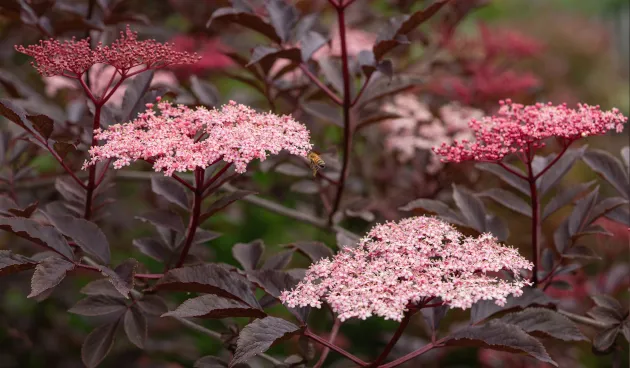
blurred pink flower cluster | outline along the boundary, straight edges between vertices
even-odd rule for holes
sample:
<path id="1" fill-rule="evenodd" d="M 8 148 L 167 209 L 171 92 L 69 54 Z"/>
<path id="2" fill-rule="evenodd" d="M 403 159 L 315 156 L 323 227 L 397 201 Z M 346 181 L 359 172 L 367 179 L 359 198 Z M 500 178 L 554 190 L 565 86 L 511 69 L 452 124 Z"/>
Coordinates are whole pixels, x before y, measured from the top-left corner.
<path id="1" fill-rule="evenodd" d="M 202 107 L 191 109 L 182 105 L 172 105 L 167 102 L 158 102 L 156 112 L 152 103 L 147 105 L 148 109 L 135 120 L 129 123 L 112 125 L 105 130 L 95 130 L 96 138 L 107 142 L 100 146 L 93 146 L 90 150 L 91 160 L 85 163 L 85 167 L 100 161 L 115 158 L 114 167 L 118 169 L 140 159 L 153 163 L 154 171 L 163 171 L 168 177 L 175 172 L 184 172 L 206 167 L 220 160 L 234 164 L 236 172 L 245 173 L 247 164 L 254 159 L 264 160 L 269 152 L 276 155 L 282 150 L 286 150 L 295 155 L 305 156 L 311 148 L 309 131 L 300 123 L 287 116 L 278 116 L 271 113 L 259 113 L 246 106 L 231 101 L 219 109 L 208 110 Z"/>
<path id="2" fill-rule="evenodd" d="M 410 161 L 415 155 L 417 150 L 424 150 L 429 151 L 437 144 L 450 144 L 456 140 L 471 139 L 473 135 L 467 123 L 472 119 L 480 119 L 483 115 L 483 111 L 453 103 L 440 107 L 438 117 L 434 116 L 427 105 L 423 103 L 413 94 L 398 94 L 389 102 L 383 105 L 382 110 L 385 112 L 399 115 L 400 117 L 384 121 L 381 126 L 385 133 L 385 146 L 388 151 L 395 152 L 399 161 L 404 163 Z M 434 174 L 442 168 L 443 164 L 436 155 L 431 155 L 430 161 L 425 170 L 430 174 Z"/>
<path id="3" fill-rule="evenodd" d="M 492 162 L 501 160 L 507 155 L 514 153 L 529 152 L 534 149 L 545 146 L 544 140 L 551 137 L 563 138 L 568 144 L 577 139 L 588 136 L 604 134 L 613 129 L 620 133 L 623 129 L 623 125 L 628 120 L 616 108 L 609 111 L 602 111 L 599 106 L 591 106 L 584 104 L 578 104 L 577 109 L 571 109 L 565 104 L 555 106 L 550 103 L 546 104 L 539 103 L 527 106 L 514 103 L 510 100 L 500 102 L 501 107 L 496 115 L 477 119 L 472 119 L 469 124 L 475 135 L 475 143 L 468 140 L 457 141 L 451 145 L 445 143 L 433 149 L 437 154 L 444 157 L 443 162 L 458 162 L 470 160 Z"/>
<path id="4" fill-rule="evenodd" d="M 174 49 L 181 52 L 196 53 L 200 57 L 199 61 L 193 64 L 182 64 L 177 66 L 176 70 L 179 72 L 184 72 L 188 74 L 199 74 L 210 70 L 221 69 L 231 66 L 233 62 L 225 53 L 228 49 L 219 39 L 209 38 L 203 35 L 193 35 L 181 34 L 170 39 Z"/>
<path id="5" fill-rule="evenodd" d="M 100 44 L 94 49 L 90 48 L 89 38 L 78 41 L 74 39 L 62 42 L 54 39 L 42 41 L 37 45 L 31 45 L 27 47 L 16 46 L 17 51 L 28 55 L 36 59 L 32 64 L 42 76 L 64 76 L 78 78 L 92 66 L 96 64 L 107 64 L 113 67 L 122 74 L 126 74 L 133 69 L 143 65 L 147 69 L 157 69 L 177 64 L 191 64 L 197 62 L 199 57 L 190 53 L 177 51 L 169 43 L 163 44 L 151 39 L 141 41 L 137 40 L 137 33 L 132 31 L 127 27 L 126 31 L 120 33 L 120 37 L 107 47 Z"/>
<path id="6" fill-rule="evenodd" d="M 541 84 L 540 79 L 532 73 L 518 71 L 511 67 L 526 59 L 536 57 L 543 49 L 542 45 L 537 41 L 522 34 L 506 28 L 496 29 L 491 29 L 480 23 L 478 38 L 463 37 L 453 39 L 448 45 L 448 49 L 459 66 L 460 71 L 456 74 L 449 73 L 436 76 L 430 87 L 434 92 L 447 97 L 456 99 L 470 105 L 481 106 L 485 103 L 495 101 L 506 96 L 513 97 L 528 93 Z"/>
<path id="7" fill-rule="evenodd" d="M 397 223 L 391 222 L 375 226 L 360 242 L 356 248 L 344 248 L 331 259 L 322 259 L 307 270 L 306 277 L 292 290 L 283 292 L 280 298 L 288 307 L 304 306 L 321 307 L 322 302 L 328 303 L 341 321 L 354 317 L 365 319 L 373 315 L 400 321 L 411 303 L 417 303 L 426 298 L 441 298 L 444 303 L 452 307 L 466 309 L 479 300 L 494 300 L 499 305 L 503 305 L 510 294 L 521 296 L 523 286 L 530 284 L 520 276 L 520 269 L 532 269 L 532 264 L 520 255 L 516 249 L 500 245 L 492 235 L 484 234 L 477 238 L 465 237 L 449 224 L 435 218 L 422 216 L 405 219 Z M 514 275 L 514 279 L 510 281 L 489 275 L 506 269 Z"/>

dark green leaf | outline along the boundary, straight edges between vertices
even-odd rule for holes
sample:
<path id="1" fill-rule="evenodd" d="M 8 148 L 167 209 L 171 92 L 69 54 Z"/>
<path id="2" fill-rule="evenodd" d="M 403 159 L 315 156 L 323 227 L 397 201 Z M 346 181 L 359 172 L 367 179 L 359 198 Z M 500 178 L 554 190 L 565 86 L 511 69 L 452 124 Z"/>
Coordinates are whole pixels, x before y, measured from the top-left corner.
<path id="1" fill-rule="evenodd" d="M 93 368 L 99 365 L 100 363 L 110 351 L 113 345 L 115 333 L 120 320 L 115 321 L 95 328 L 85 339 L 81 349 L 81 355 L 83 363 L 89 368 Z"/>
<path id="2" fill-rule="evenodd" d="M 516 212 L 524 215 L 530 217 L 532 216 L 532 211 L 531 206 L 522 199 L 512 193 L 502 189 L 498 188 L 493 188 L 479 194 L 479 196 L 488 197 L 500 204 Z"/>
<path id="3" fill-rule="evenodd" d="M 253 307 L 238 300 L 225 298 L 215 295 L 204 295 L 187 300 L 174 310 L 161 315 L 164 317 L 171 316 L 186 318 L 190 317 L 218 319 L 232 317 L 240 317 L 263 318 L 267 315 L 261 309 Z"/>
<path id="4" fill-rule="evenodd" d="M 258 354 L 264 352 L 275 343 L 289 338 L 301 332 L 299 327 L 285 320 L 274 317 L 264 317 L 266 318 L 256 320 L 246 326 L 240 333 L 237 342 L 237 347 L 229 367 L 234 367 L 236 364 L 244 362 Z"/>
<path id="5" fill-rule="evenodd" d="M 173 269 L 167 272 L 162 279 L 157 282 L 156 287 L 159 289 L 198 292 L 209 293 L 241 301 L 255 308 L 259 308 L 259 305 L 250 288 L 250 284 L 241 276 L 236 273 L 228 271 L 224 268 L 215 264 L 202 264 L 192 266 Z"/>
<path id="6" fill-rule="evenodd" d="M 124 329 L 129 341 L 141 349 L 143 349 L 146 341 L 147 335 L 147 321 L 145 316 L 140 311 L 137 306 L 133 305 L 126 312 L 124 316 Z"/>
<path id="7" fill-rule="evenodd" d="M 536 339 L 528 334 L 519 327 L 501 322 L 497 320 L 492 320 L 485 324 L 480 326 L 471 326 L 463 329 L 452 334 L 450 338 L 446 341 L 446 345 L 457 346 L 474 346 L 515 353 L 524 353 L 544 362 L 557 366 L 548 354 L 542 344 Z"/>
<path id="8" fill-rule="evenodd" d="M 47 213 L 48 220 L 62 233 L 66 236 L 74 240 L 78 247 L 88 254 L 96 258 L 99 263 L 105 264 L 109 264 L 110 260 L 110 247 L 107 238 L 100 228 L 94 223 L 84 219 L 65 215 L 54 215 Z"/>
<path id="9" fill-rule="evenodd" d="M 235 244 L 232 248 L 232 254 L 235 259 L 240 263 L 245 270 L 251 270 L 255 269 L 264 251 L 265 246 L 262 240 L 258 239 L 253 241 L 249 243 L 239 243 Z"/>
<path id="10" fill-rule="evenodd" d="M 48 257 L 41 261 L 36 267 L 31 280 L 31 292 L 28 296 L 28 298 L 35 297 L 57 286 L 65 277 L 68 271 L 74 269 L 75 265 L 72 263 L 60 258 L 54 257 Z"/>
<path id="11" fill-rule="evenodd" d="M 78 301 L 72 308 L 68 310 L 71 313 L 87 316 L 98 316 L 124 312 L 128 308 L 124 302 L 123 299 L 119 298 L 102 295 L 92 295 Z"/>
<path id="12" fill-rule="evenodd" d="M 276 32 L 274 27 L 255 14 L 233 8 L 225 7 L 216 10 L 212 15 L 206 25 L 208 27 L 216 20 L 222 20 L 235 23 L 259 32 L 278 44 L 282 43 L 282 40 Z"/>
<path id="13" fill-rule="evenodd" d="M 189 209 L 189 201 L 186 189 L 182 184 L 171 178 L 154 176 L 151 179 L 151 186 L 154 193 L 163 197 L 170 202 L 179 206 L 184 209 Z"/>
<path id="14" fill-rule="evenodd" d="M 17 254 L 15 254 L 8 250 L 0 250 L 0 276 L 8 275 L 30 269 L 35 268 L 37 264 L 37 262 L 27 257 Z"/>
<path id="15" fill-rule="evenodd" d="M 541 334 L 544 336 L 548 336 L 565 341 L 574 341 L 587 340 L 574 323 L 566 317 L 550 309 L 538 308 L 529 308 L 523 311 L 506 315 L 500 318 L 501 321 L 507 324 L 515 325 L 519 327 L 529 334 Z"/>

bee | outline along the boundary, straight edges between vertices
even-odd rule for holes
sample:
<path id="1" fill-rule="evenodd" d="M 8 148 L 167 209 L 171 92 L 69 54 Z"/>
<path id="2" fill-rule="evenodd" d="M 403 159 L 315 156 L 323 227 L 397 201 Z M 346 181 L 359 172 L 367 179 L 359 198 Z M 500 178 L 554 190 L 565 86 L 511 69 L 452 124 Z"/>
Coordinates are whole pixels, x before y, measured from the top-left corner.
<path id="1" fill-rule="evenodd" d="M 307 156 L 307 157 L 309 161 L 309 165 L 313 173 L 313 176 L 316 176 L 317 172 L 319 169 L 323 169 L 325 167 L 325 163 L 321 157 L 316 153 L 311 151 Z"/>

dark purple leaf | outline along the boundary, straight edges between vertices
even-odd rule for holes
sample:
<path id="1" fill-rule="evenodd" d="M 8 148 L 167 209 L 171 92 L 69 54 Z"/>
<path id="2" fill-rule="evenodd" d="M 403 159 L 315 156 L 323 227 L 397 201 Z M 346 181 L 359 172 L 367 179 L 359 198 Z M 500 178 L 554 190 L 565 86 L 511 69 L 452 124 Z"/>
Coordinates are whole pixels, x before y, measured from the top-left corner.
<path id="1" fill-rule="evenodd" d="M 377 60 L 380 60 L 385 54 L 398 45 L 402 43 L 407 39 L 405 36 L 432 17 L 439 10 L 450 0 L 437 0 L 429 6 L 422 10 L 417 11 L 410 15 L 406 15 L 390 20 L 389 25 L 378 37 L 374 46 L 373 47 L 373 52 Z"/>
<path id="2" fill-rule="evenodd" d="M 592 191 L 584 197 L 577 201 L 575 206 L 571 214 L 568 219 L 568 234 L 572 236 L 578 233 L 584 226 L 588 225 L 586 222 L 590 215 L 591 211 L 597 202 L 599 190 L 599 186 L 596 186 L 593 191 Z"/>
<path id="3" fill-rule="evenodd" d="M 610 197 L 602 200 L 598 203 L 594 205 L 587 220 L 586 219 L 586 224 L 590 224 L 596 220 L 604 216 L 615 209 L 628 204 L 628 200 L 621 197 Z"/>
<path id="4" fill-rule="evenodd" d="M 601 259 L 592 249 L 586 246 L 580 245 L 575 245 L 564 252 L 563 257 L 570 259 L 581 259 L 588 260 Z"/>
<path id="5" fill-rule="evenodd" d="M 586 164 L 593 170 L 606 179 L 624 198 L 629 199 L 630 197 L 630 179 L 628 178 L 628 174 L 619 160 L 606 151 L 598 150 L 589 150 L 584 154 L 583 159 Z"/>
<path id="6" fill-rule="evenodd" d="M 91 282 L 84 286 L 80 291 L 82 293 L 86 295 L 93 296 L 103 296 L 115 298 L 121 298 L 122 296 L 121 294 L 113 285 L 108 279 L 100 279 Z"/>
<path id="7" fill-rule="evenodd" d="M 209 293 L 241 301 L 255 308 L 259 308 L 259 305 L 250 288 L 250 284 L 241 276 L 234 272 L 231 272 L 220 266 L 215 264 L 202 264 L 192 266 L 173 269 L 167 272 L 162 279 L 157 282 L 156 286 L 158 289 L 184 291 Z"/>
<path id="8" fill-rule="evenodd" d="M 191 87 L 192 92 L 200 103 L 206 106 L 211 107 L 217 106 L 219 103 L 219 93 L 215 86 L 208 82 L 200 79 L 194 75 L 190 77 Z"/>
<path id="9" fill-rule="evenodd" d="M 503 181 L 508 184 L 513 188 L 528 196 L 530 195 L 529 185 L 527 181 L 508 171 L 503 168 L 497 164 L 491 163 L 479 163 L 474 166 L 479 169 L 493 174 L 500 178 Z M 514 166 L 503 163 L 511 169 L 524 175 L 521 170 Z"/>
<path id="10" fill-rule="evenodd" d="M 339 250 L 343 249 L 345 247 L 356 248 L 360 240 L 360 238 L 354 234 L 348 232 L 342 231 L 337 231 L 336 236 L 336 240 L 337 246 Z"/>
<path id="11" fill-rule="evenodd" d="M 571 169 L 577 160 L 583 156 L 586 146 L 584 146 L 578 149 L 566 151 L 562 157 L 554 164 L 552 168 L 548 169 L 542 176 L 537 179 L 537 185 L 541 195 L 544 195 L 549 189 L 553 188 L 558 181 Z M 552 161 L 550 157 L 548 161 Z"/>
<path id="12" fill-rule="evenodd" d="M 486 231 L 485 219 L 486 215 L 485 207 L 480 199 L 470 192 L 453 184 L 453 199 L 467 221 L 467 224 L 479 232 L 482 233 Z"/>
<path id="13" fill-rule="evenodd" d="M 39 263 L 36 267 L 31 280 L 31 292 L 28 296 L 29 298 L 37 296 L 58 285 L 65 277 L 68 271 L 73 270 L 75 266 L 74 264 L 63 259 L 55 257 L 48 257 Z"/>
<path id="14" fill-rule="evenodd" d="M 115 267 L 114 271 L 119 277 L 123 281 L 131 287 L 133 287 L 135 278 L 136 270 L 138 266 L 138 261 L 132 258 L 129 258 L 121 263 Z"/>
<path id="15" fill-rule="evenodd" d="M 127 307 L 123 299 L 119 298 L 102 295 L 93 295 L 80 300 L 71 309 L 67 310 L 72 313 L 87 316 L 99 316 L 117 313 L 122 314 L 127 308 Z"/>
<path id="16" fill-rule="evenodd" d="M 100 118 L 100 122 L 102 129 L 114 124 L 126 122 L 127 121 L 122 121 L 122 117 L 118 115 L 122 111 L 112 109 L 107 105 L 101 106 Z M 88 101 L 87 105 L 93 119 L 95 113 L 95 107 L 92 101 Z"/>
<path id="17" fill-rule="evenodd" d="M 545 205 L 542 217 L 543 220 L 558 210 L 567 205 L 571 203 L 575 197 L 582 193 L 595 183 L 595 181 L 590 181 L 590 182 L 573 185 L 567 188 L 563 188 Z"/>
<path id="18" fill-rule="evenodd" d="M 436 200 L 428 199 L 420 198 L 422 199 L 417 199 L 410 202 L 404 206 L 398 208 L 403 211 L 412 211 L 417 209 L 421 209 L 430 213 L 434 213 L 445 220 L 451 223 L 458 225 L 465 226 L 462 218 L 454 211 L 450 209 L 447 205 L 442 202 Z"/>
<path id="19" fill-rule="evenodd" d="M 172 255 L 172 250 L 165 245 L 161 242 L 155 239 L 151 238 L 142 238 L 138 239 L 134 239 L 132 243 L 139 251 L 148 256 L 158 261 L 162 262 L 168 259 Z"/>
<path id="20" fill-rule="evenodd" d="M 297 334 L 301 333 L 301 329 L 297 326 L 283 319 L 272 317 L 266 317 L 254 321 L 243 328 L 240 333 L 237 342 L 237 347 L 229 367 L 234 367 L 236 364 L 245 362 L 252 357 L 269 349 L 273 344 L 289 338 Z"/>
<path id="21" fill-rule="evenodd" d="M 287 59 L 295 62 L 299 62 L 301 57 L 300 50 L 296 48 L 284 49 L 279 49 L 274 47 L 264 46 L 258 46 L 253 49 L 250 60 L 246 67 L 260 63 L 266 74 L 277 59 Z"/>
<path id="22" fill-rule="evenodd" d="M 337 126 L 343 127 L 342 118 L 341 113 L 338 106 L 332 106 L 331 104 L 319 101 L 306 101 L 301 103 L 301 107 L 305 110 L 304 111 L 316 118 L 321 120 L 327 123 L 331 123 Z"/>
<path id="23" fill-rule="evenodd" d="M 181 184 L 172 178 L 153 176 L 151 179 L 151 186 L 154 193 L 163 197 L 170 202 L 179 206 L 184 209 L 189 210 L 189 201 L 186 188 Z"/>
<path id="24" fill-rule="evenodd" d="M 53 144 L 53 148 L 55 151 L 61 158 L 63 160 L 69 153 L 74 152 L 78 149 L 76 147 L 73 143 L 63 142 L 58 141 Z"/>
<path id="25" fill-rule="evenodd" d="M 275 167 L 274 171 L 282 174 L 292 176 L 299 177 L 303 177 L 309 175 L 309 170 L 303 166 L 299 166 L 292 163 L 284 162 L 286 163 L 282 163 Z"/>
<path id="26" fill-rule="evenodd" d="M 68 176 L 58 177 L 55 181 L 55 189 L 68 201 L 79 203 L 83 205 L 86 195 L 85 189 Z"/>
<path id="27" fill-rule="evenodd" d="M 299 280 L 286 272 L 277 270 L 259 270 L 257 271 L 252 271 L 247 274 L 248 279 L 276 299 L 280 296 L 283 290 L 289 290 L 294 288 L 299 282 Z M 288 310 L 298 318 L 301 322 L 306 322 L 310 309 L 309 307 L 304 307 L 300 308 L 288 308 Z"/>
<path id="28" fill-rule="evenodd" d="M 255 14 L 238 9 L 227 7 L 216 9 L 205 26 L 208 27 L 216 20 L 222 20 L 235 23 L 259 32 L 278 44 L 282 43 L 282 40 L 276 32 L 274 27 Z"/>
<path id="29" fill-rule="evenodd" d="M 115 333 L 120 320 L 115 321 L 95 328 L 85 339 L 81 349 L 81 355 L 83 363 L 89 368 L 93 368 L 99 365 L 100 363 L 110 351 L 113 345 Z"/>
<path id="30" fill-rule="evenodd" d="M 270 18 L 271 23 L 275 29 L 277 34 L 283 42 L 287 42 L 290 38 L 291 32 L 298 20 L 299 14 L 296 8 L 290 3 L 283 0 L 269 0 L 266 4 L 266 8 Z"/>
<path id="31" fill-rule="evenodd" d="M 554 255 L 553 251 L 549 248 L 545 248 L 542 250 L 541 261 L 542 270 L 549 271 L 553 268 L 554 262 Z"/>
<path id="32" fill-rule="evenodd" d="M 201 215 L 200 221 L 204 221 L 234 202 L 243 198 L 250 195 L 254 194 L 256 193 L 252 191 L 240 190 L 225 195 L 218 199 L 209 206 L 204 214 Z"/>
<path id="33" fill-rule="evenodd" d="M 78 247 L 86 253 L 95 257 L 99 263 L 106 264 L 110 263 L 110 249 L 108 241 L 105 235 L 99 227 L 94 223 L 84 219 L 63 215 L 54 215 L 47 213 L 47 217 L 53 226 L 66 236 L 74 240 Z"/>
<path id="34" fill-rule="evenodd" d="M 474 304 L 471 310 L 470 323 L 477 323 L 499 312 L 517 309 L 523 309 L 530 306 L 552 306 L 552 300 L 543 292 L 539 289 L 534 289 L 527 287 L 523 289 L 523 295 L 519 297 L 509 296 L 504 306 L 503 307 L 499 306 L 492 300 L 483 300 Z"/>
<path id="35" fill-rule="evenodd" d="M 286 250 L 273 255 L 266 260 L 260 269 L 266 270 L 277 269 L 282 269 L 286 267 L 291 262 L 293 254 L 293 250 Z"/>
<path id="36" fill-rule="evenodd" d="M 530 217 L 532 216 L 532 211 L 531 206 L 527 203 L 521 198 L 510 192 L 499 188 L 493 188 L 479 194 L 479 196 L 488 197 L 500 204 L 516 212 L 524 215 Z"/>
<path id="37" fill-rule="evenodd" d="M 608 295 L 601 294 L 599 295 L 591 296 L 591 298 L 596 305 L 600 307 L 607 308 L 611 310 L 616 311 L 619 315 L 623 315 L 624 309 L 620 302 L 614 298 Z"/>
<path id="38" fill-rule="evenodd" d="M 15 254 L 8 250 L 0 250 L 0 276 L 8 275 L 30 269 L 35 268 L 37 264 L 37 262 L 27 257 L 17 254 Z"/>
<path id="39" fill-rule="evenodd" d="M 199 359 L 194 363 L 193 368 L 226 368 L 228 367 L 228 363 L 220 358 L 219 357 L 211 356 L 206 356 Z"/>
<path id="40" fill-rule="evenodd" d="M 193 244 L 203 244 L 218 238 L 223 234 L 220 233 L 206 230 L 198 228 L 196 232 L 193 240 Z"/>
<path id="41" fill-rule="evenodd" d="M 101 273 L 108 278 L 109 282 L 117 289 L 120 294 L 126 298 L 128 298 L 133 285 L 126 280 L 122 278 L 113 270 L 104 266 L 99 267 Z"/>
<path id="42" fill-rule="evenodd" d="M 483 325 L 467 327 L 452 334 L 450 338 L 446 341 L 446 345 L 457 346 L 474 346 L 515 353 L 524 353 L 544 362 L 557 366 L 548 354 L 541 342 L 529 335 L 519 327 L 501 322 L 497 320 L 492 320 Z"/>
<path id="43" fill-rule="evenodd" d="M 31 121 L 34 128 L 45 141 L 48 141 L 53 131 L 54 127 L 54 123 L 53 119 L 45 115 L 38 114 L 36 115 L 27 115 L 27 118 Z"/>
<path id="44" fill-rule="evenodd" d="M 606 214 L 607 218 L 619 223 L 624 224 L 629 227 L 630 227 L 630 212 L 627 208 L 617 207 L 611 211 Z"/>
<path id="45" fill-rule="evenodd" d="M 357 59 L 362 71 L 365 76 L 370 76 L 376 69 L 377 63 L 374 54 L 371 50 L 361 50 L 357 56 Z"/>
<path id="46" fill-rule="evenodd" d="M 172 230 L 179 233 L 183 233 L 185 230 L 184 224 L 180 216 L 171 211 L 167 210 L 156 210 L 151 212 L 146 213 L 140 216 L 136 216 L 136 218 L 142 221 L 151 223 L 157 227 L 161 227 Z"/>
<path id="47" fill-rule="evenodd" d="M 429 327 L 432 332 L 437 331 L 440 323 L 443 318 L 446 314 L 449 308 L 448 306 L 445 305 L 436 307 L 428 308 L 424 308 L 420 310 L 426 323 Z"/>
<path id="48" fill-rule="evenodd" d="M 379 78 L 370 83 L 363 94 L 358 101 L 357 106 L 363 106 L 369 103 L 388 96 L 397 94 L 413 88 L 426 82 L 422 77 L 410 75 L 400 75 L 400 74 L 392 78 Z"/>
<path id="49" fill-rule="evenodd" d="M 239 243 L 235 244 L 232 248 L 232 252 L 233 256 L 242 266 L 246 270 L 251 270 L 255 269 L 264 251 L 265 246 L 262 240 L 258 239 L 253 241 L 249 243 Z"/>
<path id="50" fill-rule="evenodd" d="M 622 148 L 620 152 L 622 159 L 627 169 L 630 169 L 630 146 L 626 146 Z"/>
<path id="51" fill-rule="evenodd" d="M 570 290 L 572 289 L 572 285 L 566 281 L 562 280 L 556 280 L 554 281 L 553 281 L 549 284 L 551 288 L 557 289 L 560 290 Z"/>
<path id="52" fill-rule="evenodd" d="M 321 242 L 309 241 L 303 241 L 301 242 L 295 242 L 287 245 L 287 247 L 291 247 L 311 259 L 312 262 L 316 262 L 323 258 L 333 257 L 333 253 L 332 249 L 325 244 Z"/>
<path id="53" fill-rule="evenodd" d="M 307 31 L 304 35 L 300 40 L 301 48 L 301 58 L 304 63 L 308 62 L 312 55 L 318 50 L 325 45 L 329 41 L 319 33 L 314 31 Z"/>
<path id="54" fill-rule="evenodd" d="M 485 221 L 487 231 L 493 234 L 498 240 L 503 242 L 506 241 L 509 236 L 509 229 L 506 222 L 500 217 L 496 215 L 492 214 L 487 214 Z"/>
<path id="55" fill-rule="evenodd" d="M 560 253 L 564 253 L 565 251 L 572 242 L 568 227 L 568 218 L 560 223 L 554 232 L 553 236 L 555 249 Z"/>
<path id="56" fill-rule="evenodd" d="M 132 305 L 126 312 L 124 316 L 124 329 L 129 341 L 141 349 L 143 349 L 146 341 L 147 335 L 147 322 L 146 318 L 136 305 Z"/>
<path id="57" fill-rule="evenodd" d="M 166 313 L 161 316 L 170 316 L 186 318 L 190 317 L 218 319 L 232 317 L 240 317 L 263 318 L 267 315 L 260 309 L 254 308 L 240 301 L 233 299 L 228 299 L 215 295 L 204 295 L 187 300 L 174 310 Z"/>
<path id="58" fill-rule="evenodd" d="M 614 325 L 619 324 L 623 320 L 623 316 L 619 311 L 605 307 L 600 306 L 596 306 L 587 312 L 588 315 L 600 322 L 610 325 Z"/>
<path id="59" fill-rule="evenodd" d="M 598 333 L 593 340 L 593 348 L 600 352 L 604 352 L 608 350 L 614 344 L 617 337 L 621 328 L 620 324 L 616 326 L 612 327 Z"/>
<path id="60" fill-rule="evenodd" d="M 135 119 L 139 113 L 145 111 L 146 107 L 142 98 L 149 89 L 154 73 L 151 69 L 138 75 L 132 79 L 131 83 L 127 84 L 123 98 L 121 110 L 122 122 L 126 122 Z"/>
<path id="61" fill-rule="evenodd" d="M 8 209 L 8 212 L 13 215 L 19 217 L 30 218 L 35 210 L 37 209 L 38 203 L 39 202 L 35 202 L 22 209 L 20 208 L 14 208 Z"/>
<path id="62" fill-rule="evenodd" d="M 145 294 L 141 300 L 137 301 L 138 306 L 145 314 L 153 316 L 160 316 L 168 311 L 168 307 L 162 298 L 156 295 Z"/>
<path id="63" fill-rule="evenodd" d="M 508 314 L 499 319 L 506 324 L 516 325 L 529 334 L 548 336 L 565 341 L 574 341 L 587 340 L 574 323 L 566 317 L 550 309 L 538 308 L 529 308 L 520 312 Z"/>
<path id="64" fill-rule="evenodd" d="M 29 240 L 35 243 L 48 248 L 53 251 L 70 260 L 73 260 L 73 252 L 63 235 L 54 228 L 49 226 L 44 226 L 30 219 L 14 217 L 0 217 L 0 229 L 10 232 L 18 236 Z"/>
<path id="65" fill-rule="evenodd" d="M 329 57 L 322 57 L 318 59 L 318 63 L 323 74 L 326 80 L 333 86 L 336 91 L 342 92 L 344 89 L 344 83 L 342 74 L 341 65 L 336 60 Z"/>
<path id="66" fill-rule="evenodd" d="M 630 342 L 630 319 L 628 318 L 626 318 L 622 324 L 621 326 L 622 330 L 622 332 L 627 341 Z"/>

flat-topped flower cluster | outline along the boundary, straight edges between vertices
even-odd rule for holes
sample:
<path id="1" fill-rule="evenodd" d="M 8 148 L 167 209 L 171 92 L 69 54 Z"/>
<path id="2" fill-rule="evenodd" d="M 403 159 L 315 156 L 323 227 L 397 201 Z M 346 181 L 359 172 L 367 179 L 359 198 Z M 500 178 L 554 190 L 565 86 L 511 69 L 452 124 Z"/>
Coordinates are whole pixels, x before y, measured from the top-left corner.
<path id="1" fill-rule="evenodd" d="M 283 149 L 294 155 L 305 156 L 311 148 L 310 134 L 306 127 L 288 115 L 280 116 L 270 113 L 259 113 L 248 107 L 232 101 L 218 109 L 209 110 L 203 107 L 192 109 L 182 105 L 174 105 L 158 100 L 157 110 L 152 103 L 147 105 L 148 109 L 132 122 L 113 125 L 104 130 L 95 130 L 96 138 L 107 142 L 90 149 L 91 160 L 84 164 L 88 166 L 102 160 L 115 158 L 114 168 L 118 169 L 140 159 L 153 163 L 154 171 L 164 171 L 165 175 L 170 176 L 175 172 L 184 172 L 206 167 L 220 160 L 234 164 L 236 172 L 243 173 L 250 161 L 257 158 L 262 161 L 267 157 L 267 153 L 277 154 Z"/>
<path id="2" fill-rule="evenodd" d="M 90 46 L 89 38 L 76 41 L 76 39 L 61 41 L 54 39 L 40 41 L 39 45 L 21 46 L 16 46 L 16 51 L 29 55 L 35 59 L 33 65 L 41 75 L 49 77 L 62 75 L 75 78 L 82 75 L 92 66 L 96 64 L 107 64 L 124 73 L 143 64 L 148 69 L 157 69 L 177 64 L 191 64 L 196 62 L 200 59 L 197 55 L 175 50 L 171 44 L 162 44 L 153 39 L 138 41 L 137 33 L 132 31 L 127 27 L 125 31 L 120 33 L 120 38 L 116 40 L 109 46 L 104 46 L 99 43 L 93 50 Z"/>
<path id="3" fill-rule="evenodd" d="M 510 100 L 500 101 L 501 107 L 496 115 L 478 119 L 471 119 L 469 124 L 475 135 L 475 141 L 461 140 L 451 145 L 443 144 L 439 147 L 434 148 L 434 152 L 444 157 L 442 161 L 458 162 L 470 160 L 481 161 L 499 161 L 509 154 L 521 152 L 530 152 L 534 149 L 545 146 L 544 140 L 553 137 L 564 139 L 567 144 L 582 137 L 604 134 L 611 130 L 622 131 L 627 119 L 616 108 L 609 111 L 602 111 L 599 106 L 592 106 L 585 104 L 578 104 L 577 109 L 571 109 L 566 104 L 556 105 L 539 103 L 527 106 L 514 103 Z"/>
<path id="4" fill-rule="evenodd" d="M 500 245 L 492 235 L 484 234 L 477 238 L 465 237 L 449 224 L 435 218 L 423 216 L 405 219 L 397 223 L 393 222 L 377 225 L 360 242 L 357 248 L 345 248 L 331 259 L 323 259 L 309 268 L 304 279 L 292 290 L 282 292 L 281 301 L 290 307 L 304 306 L 321 307 L 322 302 L 328 303 L 341 321 L 354 317 L 364 319 L 373 315 L 400 321 L 411 303 L 417 303 L 426 298 L 441 298 L 443 302 L 451 307 L 466 309 L 479 300 L 494 300 L 499 305 L 503 305 L 510 294 L 521 296 L 523 287 L 530 283 L 521 277 L 519 271 L 523 269 L 531 270 L 533 266 L 513 248 Z M 512 281 L 487 274 L 506 270 L 514 275 Z"/>

